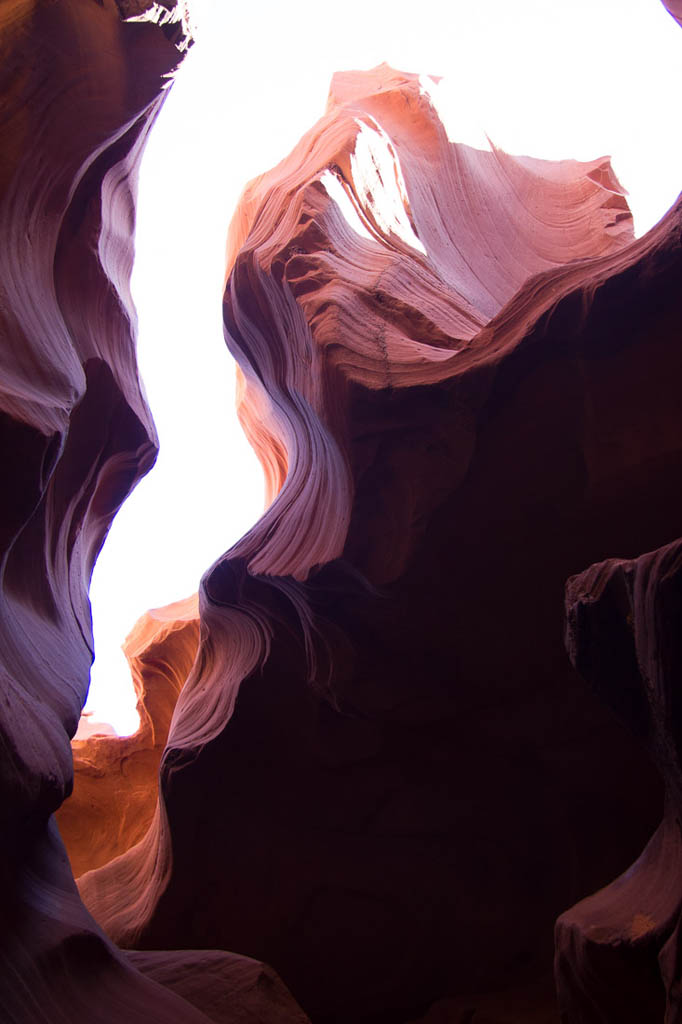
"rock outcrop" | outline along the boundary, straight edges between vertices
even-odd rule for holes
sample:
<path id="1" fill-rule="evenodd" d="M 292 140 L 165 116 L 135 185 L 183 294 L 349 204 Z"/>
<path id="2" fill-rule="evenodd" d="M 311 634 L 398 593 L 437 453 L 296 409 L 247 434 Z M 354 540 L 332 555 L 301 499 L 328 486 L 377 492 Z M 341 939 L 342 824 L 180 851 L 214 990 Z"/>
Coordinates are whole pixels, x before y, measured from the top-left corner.
<path id="1" fill-rule="evenodd" d="M 194 666 L 178 700 L 160 770 L 160 800 L 151 830 L 128 854 L 80 879 L 81 894 L 111 936 L 125 946 L 203 945 L 234 949 L 273 964 L 315 1022 L 405 1021 L 450 994 L 468 1021 L 504 1006 L 503 1020 L 555 1019 L 556 1008 L 530 1007 L 528 992 L 546 993 L 556 915 L 630 864 L 658 822 L 662 792 L 653 766 L 567 662 L 562 640 L 564 580 L 597 559 L 654 548 L 679 532 L 682 441 L 679 290 L 681 205 L 644 239 L 633 241 L 628 207 L 607 160 L 553 163 L 450 144 L 417 78 L 382 66 L 371 73 L 336 75 L 327 113 L 285 161 L 247 187 L 229 235 L 224 313 L 226 339 L 241 368 L 240 416 L 267 472 L 273 502 L 260 523 L 205 574 L 200 593 L 201 638 Z"/>
<path id="2" fill-rule="evenodd" d="M 588 1023 L 606 1021 L 635 1024 L 645 1021 L 673 1023 L 682 1019 L 682 832 L 682 719 L 679 689 L 682 672 L 682 540 L 633 560 L 610 559 L 569 580 L 566 592 L 568 650 L 574 665 L 647 748 L 665 783 L 665 808 L 663 820 L 639 858 L 622 876 L 559 917 L 556 932 L 556 965 L 559 1000 L 566 1020 Z"/>

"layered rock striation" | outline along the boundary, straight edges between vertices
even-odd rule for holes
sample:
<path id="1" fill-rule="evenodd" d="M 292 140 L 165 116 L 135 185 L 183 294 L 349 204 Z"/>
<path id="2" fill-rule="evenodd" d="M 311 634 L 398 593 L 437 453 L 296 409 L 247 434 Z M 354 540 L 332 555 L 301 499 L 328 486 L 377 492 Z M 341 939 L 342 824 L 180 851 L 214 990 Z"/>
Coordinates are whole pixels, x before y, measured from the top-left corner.
<path id="1" fill-rule="evenodd" d="M 123 1020 L 148 1024 L 305 1020 L 282 984 L 264 965 L 229 954 L 175 954 L 172 979 L 153 953 L 130 958 L 114 946 L 82 905 L 53 815 L 73 788 L 72 738 L 86 697 L 93 651 L 88 586 L 93 566 L 116 510 L 156 458 L 156 435 L 138 378 L 135 354 L 135 314 L 130 295 L 136 176 L 145 140 L 187 39 L 174 1 L 114 0 L 9 0 L 0 6 L 0 446 L 2 486 L 0 538 L 0 1017 L 9 1024 L 111 1024 Z M 116 846 L 101 849 L 99 824 L 86 842 L 88 855 L 107 859 Z M 144 798 L 154 800 L 155 780 L 150 773 Z"/>
<path id="2" fill-rule="evenodd" d="M 225 339 L 240 365 L 239 415 L 265 469 L 272 503 L 259 523 L 205 574 L 198 600 L 148 614 L 129 638 L 128 653 L 139 696 L 141 728 L 129 741 L 97 736 L 75 745 L 76 783 L 70 745 L 86 695 L 92 648 L 87 582 L 113 514 L 155 458 L 156 436 L 137 375 L 130 293 L 135 179 L 144 141 L 187 40 L 177 8 L 144 0 L 9 0 L 0 11 L 0 227 L 0 422 L 4 488 L 0 526 L 0 787 L 0 1007 L 8 1022 L 301 1022 L 491 1021 L 505 1023 L 676 1021 L 679 1008 L 680 794 L 676 679 L 679 650 L 682 417 L 679 399 L 682 204 L 640 241 L 633 241 L 628 204 L 607 160 L 553 163 L 450 143 L 420 79 L 387 67 L 334 76 L 327 112 L 284 161 L 247 186 L 228 236 L 224 303 Z M 558 1007 L 551 986 L 552 934 L 556 917 Z M 563 585 L 568 576 L 569 655 L 563 645 Z"/>
<path id="3" fill-rule="evenodd" d="M 117 943 L 130 946 L 186 945 L 233 948 L 274 965 L 315 1022 L 406 1021 L 451 995 L 459 1014 L 499 1014 L 499 1021 L 558 1019 L 548 987 L 555 917 L 583 895 L 605 884 L 632 861 L 658 822 L 662 794 L 655 769 L 567 661 L 562 644 L 565 579 L 598 559 L 656 548 L 679 533 L 682 412 L 678 402 L 680 205 L 645 238 L 634 242 L 627 203 L 607 160 L 552 163 L 450 143 L 418 78 L 385 67 L 334 77 L 327 113 L 283 162 L 248 186 L 229 232 L 224 307 L 225 337 L 240 366 L 240 416 L 268 476 L 272 503 L 258 524 L 204 575 L 199 598 L 201 634 L 196 660 L 178 700 L 160 770 L 160 797 L 154 821 L 142 841 L 123 856 L 80 879 L 82 897 Z"/>

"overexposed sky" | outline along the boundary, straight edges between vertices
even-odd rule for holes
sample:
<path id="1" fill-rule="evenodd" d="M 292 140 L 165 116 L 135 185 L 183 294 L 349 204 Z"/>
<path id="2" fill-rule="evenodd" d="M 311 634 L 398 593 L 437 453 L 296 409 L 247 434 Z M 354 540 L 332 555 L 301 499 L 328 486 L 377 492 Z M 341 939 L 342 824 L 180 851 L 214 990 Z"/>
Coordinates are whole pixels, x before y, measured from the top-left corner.
<path id="1" fill-rule="evenodd" d="M 410 0 L 344 0 L 344 4 L 260 2 L 238 5 L 219 0 L 192 0 L 197 35 L 151 135 L 141 170 L 133 289 L 139 316 L 139 365 L 162 445 L 158 463 L 118 514 L 97 565 L 91 590 L 96 652 L 88 710 L 124 734 L 137 728 L 132 683 L 119 645 L 143 611 L 185 597 L 197 589 L 201 574 L 249 528 L 264 508 L 261 467 L 242 436 L 234 411 L 234 376 L 222 335 L 221 308 L 225 239 L 229 220 L 245 182 L 278 162 L 323 112 L 333 71 L 372 67 L 385 61 L 402 70 L 443 76 L 436 101 L 452 139 L 477 145 L 484 130 L 501 148 L 538 157 L 590 159 L 610 153 L 617 174 L 627 189 L 638 235 L 654 224 L 673 203 L 682 185 L 682 135 L 677 108 L 682 90 L 682 31 L 657 0 L 577 0 L 561 4 L 545 0 Z"/>

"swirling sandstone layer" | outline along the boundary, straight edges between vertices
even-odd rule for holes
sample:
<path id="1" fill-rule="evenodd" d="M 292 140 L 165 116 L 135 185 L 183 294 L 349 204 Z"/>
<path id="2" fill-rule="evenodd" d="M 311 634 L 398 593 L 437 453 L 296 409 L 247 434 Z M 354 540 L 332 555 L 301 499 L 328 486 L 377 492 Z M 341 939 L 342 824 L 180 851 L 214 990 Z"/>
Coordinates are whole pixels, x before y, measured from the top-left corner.
<path id="1" fill-rule="evenodd" d="M 4 698 L 0 723 L 3 756 L 0 771 L 2 830 L 2 927 L 0 931 L 0 1006 L 10 1022 L 142 1019 L 183 1021 L 204 1019 L 187 1004 L 134 971 L 106 939 L 80 903 L 62 844 L 50 817 L 71 790 L 73 771 L 70 743 L 87 693 L 92 643 L 87 587 L 93 564 L 115 510 L 155 458 L 155 432 L 138 384 L 132 332 L 134 317 L 128 289 L 132 253 L 133 187 L 145 135 L 159 105 L 163 78 L 178 62 L 178 52 L 155 27 L 122 24 L 116 6 L 71 1 L 58 4 L 9 2 L 0 10 L 0 127 L 3 157 L 0 179 L 0 333 L 1 337 L 0 414 L 3 489 L 0 671 Z"/>
<path id="2" fill-rule="evenodd" d="M 673 1023 L 682 1017 L 682 834 L 682 720 L 678 687 L 682 670 L 682 541 L 678 541 L 634 560 L 608 560 L 569 580 L 566 593 L 568 651 L 575 666 L 647 748 L 665 783 L 665 807 L 663 820 L 637 861 L 621 877 L 560 916 L 556 931 L 556 965 L 559 1000 L 567 1021 L 616 1021 L 629 1024 L 645 1021 Z"/>
<path id="3" fill-rule="evenodd" d="M 201 639 L 194 667 L 178 701 L 161 765 L 159 805 L 151 828 L 138 847 L 79 882 L 85 899 L 112 936 L 125 945 L 192 944 L 236 948 L 274 964 L 315 1021 L 404 1021 L 448 994 L 468 1020 L 479 1010 L 498 1021 L 555 1020 L 546 992 L 555 917 L 627 866 L 656 824 L 661 793 L 654 770 L 567 662 L 561 641 L 565 578 L 601 557 L 653 548 L 676 535 L 681 511 L 682 413 L 680 406 L 680 206 L 644 239 L 633 243 L 628 207 L 607 161 L 554 164 L 451 144 L 417 79 L 383 66 L 373 72 L 335 76 L 327 113 L 283 163 L 248 186 L 229 234 L 224 314 L 227 342 L 242 368 L 240 415 L 265 467 L 274 501 L 261 522 L 204 576 L 200 594 Z"/>
<path id="4" fill-rule="evenodd" d="M 53 816 L 74 784 L 71 740 L 87 693 L 92 646 L 88 585 L 93 565 L 115 511 L 156 458 L 156 435 L 138 380 L 134 347 L 135 315 L 129 291 L 137 169 L 148 130 L 162 102 L 163 89 L 187 41 L 171 0 L 156 5 L 142 0 L 7 0 L 0 7 L 0 445 L 2 487 L 0 537 L 0 1015 L 7 1024 L 120 1024 L 204 1024 L 208 1022 L 305 1020 L 276 976 L 261 964 L 225 953 L 174 953 L 172 978 L 154 954 L 130 958 L 115 948 L 83 906 Z"/>

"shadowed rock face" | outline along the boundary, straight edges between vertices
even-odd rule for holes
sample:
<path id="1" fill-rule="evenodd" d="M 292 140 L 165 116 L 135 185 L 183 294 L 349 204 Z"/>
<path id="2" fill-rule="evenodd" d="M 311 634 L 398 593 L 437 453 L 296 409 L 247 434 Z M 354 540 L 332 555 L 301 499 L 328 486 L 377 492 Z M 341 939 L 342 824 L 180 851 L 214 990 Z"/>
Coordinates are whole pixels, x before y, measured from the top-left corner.
<path id="1" fill-rule="evenodd" d="M 631 561 L 613 559 L 596 565 L 567 583 L 567 646 L 572 662 L 646 747 L 665 782 L 665 813 L 661 824 L 637 861 L 617 880 L 559 917 L 556 932 L 556 966 L 559 1000 L 568 1020 L 590 1022 L 618 1020 L 626 1024 L 644 1021 L 678 1022 L 682 1013 L 680 925 L 682 910 L 682 837 L 679 829 L 682 813 L 682 720 L 679 689 L 682 670 L 682 540 Z"/>
<path id="2" fill-rule="evenodd" d="M 11 698 L 2 720 L 3 744 L 9 755 L 2 778 L 2 815 L 8 819 L 35 813 L 47 818 L 70 790 L 72 774 L 71 740 L 87 690 L 92 646 L 87 586 L 92 567 L 114 512 L 155 458 L 155 432 L 138 383 L 132 331 L 134 315 L 127 285 L 132 262 L 133 186 L 148 124 L 159 106 L 163 77 L 178 61 L 177 51 L 151 26 L 121 24 L 117 14 L 92 2 L 60 4 L 5 4 L 2 13 L 2 238 L 0 325 L 3 340 L 0 386 L 3 480 L 18 479 L 20 487 L 8 490 L 2 518 L 2 669 Z M 136 73 L 137 63 L 145 63 L 144 75 Z"/>
<path id="3" fill-rule="evenodd" d="M 327 113 L 286 160 L 248 187 L 230 230 L 224 312 L 226 339 L 242 370 L 240 415 L 268 474 L 273 503 L 253 530 L 205 574 L 200 594 L 201 638 L 194 666 L 178 700 L 161 766 L 159 807 L 145 839 L 120 859 L 79 879 L 82 896 L 112 937 L 125 946 L 200 945 L 234 948 L 273 964 L 316 1022 L 406 1021 L 448 995 L 424 1020 L 452 1011 L 465 1020 L 552 1021 L 557 1012 L 547 988 L 555 917 L 628 865 L 651 833 L 660 815 L 660 783 L 645 756 L 570 666 L 562 643 L 563 582 L 595 559 L 656 547 L 677 534 L 681 509 L 682 411 L 678 398 L 680 206 L 644 239 L 633 243 L 628 208 L 607 161 L 554 164 L 451 145 L 417 79 L 383 66 L 370 73 L 335 76 Z M 351 207 L 351 226 L 332 196 L 341 194 Z"/>
<path id="4" fill-rule="evenodd" d="M 70 745 L 87 692 L 92 643 L 87 587 L 92 567 L 114 512 L 155 458 L 155 432 L 138 383 L 133 337 L 134 314 L 128 288 L 132 257 L 133 195 L 136 171 L 148 127 L 160 105 L 163 77 L 177 65 L 179 53 L 154 26 L 122 24 L 115 5 L 68 0 L 59 4 L 8 2 L 0 10 L 0 132 L 3 157 L 0 174 L 0 335 L 1 339 L 0 416 L 3 492 L 0 537 L 2 596 L 0 611 L 0 671 L 2 690 L 0 786 L 2 902 L 0 933 L 0 1003 L 5 1021 L 201 1020 L 188 1004 L 134 972 L 103 935 L 80 902 L 61 841 L 50 817 L 72 789 L 73 767 Z"/>

